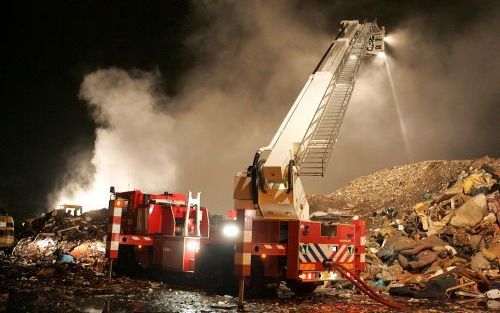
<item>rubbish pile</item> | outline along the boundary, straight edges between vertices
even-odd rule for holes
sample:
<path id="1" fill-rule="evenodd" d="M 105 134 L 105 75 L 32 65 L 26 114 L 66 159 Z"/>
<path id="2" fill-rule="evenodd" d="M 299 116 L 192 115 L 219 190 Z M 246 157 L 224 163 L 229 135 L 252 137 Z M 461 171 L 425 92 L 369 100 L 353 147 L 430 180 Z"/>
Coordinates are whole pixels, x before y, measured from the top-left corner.
<path id="1" fill-rule="evenodd" d="M 39 233 L 54 233 L 63 240 L 102 240 L 106 234 L 108 218 L 106 209 L 103 209 L 86 212 L 79 216 L 74 216 L 62 210 L 53 210 L 47 213 L 42 214 L 39 218 L 26 220 L 22 223 L 17 235 L 20 238 L 35 236 Z"/>
<path id="2" fill-rule="evenodd" d="M 79 216 L 74 216 L 61 210 L 55 210 L 44 214 L 39 218 L 25 221 L 18 234 L 21 238 L 12 251 L 10 258 L 14 263 L 26 265 L 39 265 L 57 263 L 77 264 L 90 269 L 97 273 L 103 273 L 105 261 L 105 241 L 107 225 L 107 211 L 104 209 L 85 213 Z"/>
<path id="3" fill-rule="evenodd" d="M 499 190 L 500 160 L 487 158 L 463 163 L 468 166 L 440 190 L 433 192 L 421 188 L 421 200 L 411 206 L 399 199 L 382 200 L 376 203 L 399 204 L 382 207 L 376 207 L 372 210 L 363 210 L 359 207 L 356 213 L 369 220 L 369 224 L 366 259 L 369 264 L 363 278 L 377 286 L 388 287 L 391 294 L 416 298 L 444 298 L 454 296 L 484 300 L 489 308 L 500 308 L 500 226 L 500 195 Z M 314 218 L 320 220 L 337 219 L 347 218 L 353 207 L 345 209 L 329 210 L 329 213 L 313 213 Z M 372 197 L 369 190 L 364 199 Z M 440 182 L 432 180 L 435 185 Z"/>
<path id="4" fill-rule="evenodd" d="M 489 159 L 475 161 L 469 160 L 445 160 L 427 161 L 399 166 L 387 169 L 383 169 L 371 174 L 354 179 L 343 187 L 330 194 L 324 195 L 308 195 L 311 212 L 316 211 L 331 212 L 333 216 L 338 214 L 350 215 L 358 215 L 366 219 L 372 216 L 373 212 L 381 211 L 391 208 L 397 208 L 398 212 L 411 210 L 413 205 L 425 195 L 435 193 L 447 186 L 449 182 L 455 180 L 460 173 L 471 166 L 484 162 L 488 163 Z M 367 220 L 370 228 L 372 220 Z"/>

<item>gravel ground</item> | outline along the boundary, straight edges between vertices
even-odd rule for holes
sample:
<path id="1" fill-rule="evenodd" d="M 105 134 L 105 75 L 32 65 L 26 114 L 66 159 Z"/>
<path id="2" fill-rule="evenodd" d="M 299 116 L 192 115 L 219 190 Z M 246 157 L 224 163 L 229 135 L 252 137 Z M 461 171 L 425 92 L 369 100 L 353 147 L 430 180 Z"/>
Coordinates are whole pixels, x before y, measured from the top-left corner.
<path id="1" fill-rule="evenodd" d="M 236 299 L 227 295 L 210 295 L 187 286 L 172 285 L 168 283 L 123 277 L 114 278 L 110 283 L 106 277 L 92 275 L 90 271 L 76 269 L 66 269 L 66 275 L 56 275 L 49 277 L 41 277 L 31 276 L 30 269 L 3 263 L 1 268 L 3 274 L 0 289 L 0 311 L 7 312 L 237 312 Z M 330 287 L 322 287 L 311 295 L 298 297 L 292 294 L 285 286 L 279 288 L 278 298 L 260 299 L 248 299 L 245 308 L 246 312 L 292 312 L 296 313 L 323 312 L 391 312 L 391 310 L 373 301 L 364 295 L 355 293 L 350 290 L 337 290 Z M 392 299 L 406 304 L 409 312 L 474 312 L 486 310 L 485 304 L 480 302 L 459 303 L 455 302 L 432 302 L 427 300 L 405 299 Z"/>

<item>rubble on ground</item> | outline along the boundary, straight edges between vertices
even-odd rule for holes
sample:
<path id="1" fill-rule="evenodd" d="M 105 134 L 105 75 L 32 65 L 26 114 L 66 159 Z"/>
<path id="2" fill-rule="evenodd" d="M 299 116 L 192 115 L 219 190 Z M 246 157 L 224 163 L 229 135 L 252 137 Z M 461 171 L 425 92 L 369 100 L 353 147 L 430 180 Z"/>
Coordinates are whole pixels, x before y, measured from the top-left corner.
<path id="1" fill-rule="evenodd" d="M 86 212 L 79 216 L 74 216 L 62 210 L 53 210 L 43 214 L 38 218 L 25 220 L 18 231 L 16 235 L 19 238 L 33 237 L 40 233 L 54 233 L 63 240 L 86 240 L 91 239 L 98 240 L 102 240 L 106 234 L 108 218 L 107 215 L 107 209 L 102 209 Z"/>
<path id="2" fill-rule="evenodd" d="M 427 161 L 380 170 L 370 175 L 360 177 L 353 180 L 343 187 L 330 194 L 324 195 L 312 195 L 308 196 L 311 212 L 317 211 L 330 212 L 334 215 L 358 215 L 364 218 L 371 217 L 373 212 L 381 213 L 385 210 L 398 208 L 398 211 L 408 210 L 423 197 L 434 193 L 446 187 L 449 182 L 454 180 L 462 171 L 473 165 L 473 160 L 440 160 L 438 161 Z M 368 228 L 372 227 L 369 222 Z"/>
<path id="3" fill-rule="evenodd" d="M 500 305 L 498 298 L 493 299 L 486 294 L 496 294 L 500 285 L 500 195 L 499 190 L 500 160 L 486 157 L 475 161 L 434 161 L 408 165 L 391 170 L 380 171 L 371 176 L 355 180 L 340 191 L 315 202 L 317 208 L 323 209 L 325 213 L 312 213 L 316 220 L 333 220 L 359 214 L 374 226 L 368 229 L 366 258 L 369 265 L 362 277 L 375 285 L 388 287 L 391 294 L 416 298 L 439 298 L 455 296 L 481 299 L 487 302 L 488 308 Z M 334 207 L 337 214 L 332 214 L 333 208 L 318 206 L 326 204 L 345 203 L 348 207 Z M 437 176 L 430 179 L 429 187 L 425 187 L 424 176 L 431 175 L 434 170 Z M 448 168 L 454 176 L 444 175 L 440 168 Z M 352 193 L 343 195 L 343 203 L 337 196 L 345 192 Z M 418 196 L 418 200 L 411 203 Z"/>
<path id="4" fill-rule="evenodd" d="M 115 277 L 110 281 L 107 276 L 97 273 L 91 268 L 87 268 L 71 263 L 45 263 L 37 265 L 0 261 L 0 281 L 0 312 L 6 311 L 33 312 L 100 312 L 106 309 L 106 301 L 112 300 L 118 303 L 124 302 L 130 305 L 139 300 L 145 299 L 152 290 L 156 291 L 163 287 L 162 283 L 133 279 L 125 276 Z M 1 299 L 3 295 L 5 299 Z"/>
<path id="5" fill-rule="evenodd" d="M 91 269 L 97 273 L 103 273 L 105 261 L 105 242 L 108 218 L 106 209 L 86 212 L 79 216 L 74 216 L 62 210 L 56 210 L 43 214 L 38 218 L 25 221 L 22 225 L 18 236 L 21 238 L 13 249 L 10 258 L 12 262 L 25 265 L 37 265 L 41 266 L 45 264 L 62 263 L 76 264 Z"/>

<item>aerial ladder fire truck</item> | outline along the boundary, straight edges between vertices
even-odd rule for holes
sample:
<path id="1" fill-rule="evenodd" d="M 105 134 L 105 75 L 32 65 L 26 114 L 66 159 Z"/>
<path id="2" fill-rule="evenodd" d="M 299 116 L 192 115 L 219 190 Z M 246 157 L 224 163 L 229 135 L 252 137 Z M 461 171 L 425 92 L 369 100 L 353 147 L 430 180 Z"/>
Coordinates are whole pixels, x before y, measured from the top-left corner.
<path id="1" fill-rule="evenodd" d="M 209 218 L 207 210 L 201 207 L 199 198 L 168 193 L 151 195 L 136 191 L 113 193 L 110 203 L 110 222 L 108 238 L 108 256 L 111 262 L 132 258 L 146 268 L 155 266 L 170 271 L 193 273 L 195 280 L 201 282 L 203 287 L 218 292 L 238 292 L 241 305 L 245 295 L 259 295 L 265 292 L 273 292 L 283 281 L 297 294 L 309 293 L 325 281 L 348 279 L 362 291 L 382 302 L 386 301 L 373 292 L 358 276 L 365 267 L 365 244 L 366 226 L 364 221 L 354 217 L 351 223 L 329 225 L 309 220 L 309 206 L 301 178 L 307 176 L 323 176 L 354 88 L 360 66 L 365 56 L 384 53 L 384 30 L 374 22 L 361 23 L 356 20 L 341 21 L 341 29 L 309 77 L 269 145 L 258 149 L 251 164 L 246 171 L 237 174 L 234 181 L 234 203 L 233 218 L 223 221 L 209 237 Z"/>
<path id="2" fill-rule="evenodd" d="M 373 22 L 360 23 L 356 20 L 341 21 L 342 29 L 333 41 L 310 76 L 269 144 L 257 150 L 252 165 L 235 177 L 234 202 L 240 234 L 234 259 L 235 273 L 239 278 L 239 297 L 242 304 L 245 288 L 253 288 L 254 273 L 260 268 L 266 278 L 285 281 L 295 293 L 305 293 L 313 291 L 322 281 L 338 279 L 340 275 L 346 278 L 356 277 L 365 267 L 365 241 L 366 227 L 365 222 L 356 218 L 349 224 L 326 225 L 309 220 L 309 206 L 301 178 L 307 176 L 323 176 L 354 88 L 360 66 L 365 55 L 375 55 L 384 51 L 383 37 L 385 30 Z"/>

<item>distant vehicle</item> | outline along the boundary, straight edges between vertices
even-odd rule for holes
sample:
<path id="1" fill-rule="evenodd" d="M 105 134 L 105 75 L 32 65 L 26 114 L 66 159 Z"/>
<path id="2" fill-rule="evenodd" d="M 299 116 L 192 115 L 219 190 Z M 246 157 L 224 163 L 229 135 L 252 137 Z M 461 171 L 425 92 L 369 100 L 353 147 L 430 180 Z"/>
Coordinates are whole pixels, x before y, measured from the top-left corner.
<path id="1" fill-rule="evenodd" d="M 59 206 L 58 210 L 63 210 L 67 213 L 69 213 L 73 216 L 80 216 L 82 213 L 82 207 L 81 205 L 67 204 L 63 204 Z"/>
<path id="2" fill-rule="evenodd" d="M 13 217 L 9 215 L 4 211 L 0 211 L 0 248 L 9 248 L 15 246 L 14 229 L 14 222 Z"/>

